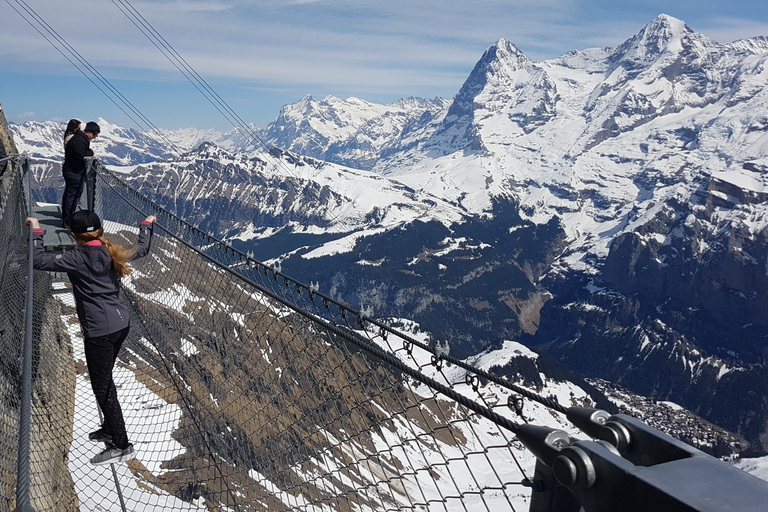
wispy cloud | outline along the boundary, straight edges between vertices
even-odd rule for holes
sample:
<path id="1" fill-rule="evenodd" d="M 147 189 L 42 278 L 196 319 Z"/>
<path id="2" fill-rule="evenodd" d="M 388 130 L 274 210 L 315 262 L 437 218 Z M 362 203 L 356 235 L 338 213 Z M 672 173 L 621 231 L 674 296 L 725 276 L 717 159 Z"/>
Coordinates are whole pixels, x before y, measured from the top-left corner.
<path id="1" fill-rule="evenodd" d="M 37 113 L 30 111 L 26 111 L 24 112 L 20 112 L 10 117 L 12 121 L 20 123 L 32 120 L 37 120 L 38 118 Z"/>
<path id="2" fill-rule="evenodd" d="M 695 30 L 703 32 L 712 39 L 721 42 L 727 42 L 757 36 L 768 36 L 768 20 L 764 20 L 724 17 L 720 17 L 709 20 L 701 25 L 703 26 L 691 27 Z"/>
<path id="3" fill-rule="evenodd" d="M 232 2 L 203 1 L 187 0 L 176 0 L 169 2 L 163 1 L 147 3 L 148 2 L 134 2 L 130 4 L 135 7 L 137 11 L 142 12 L 151 8 L 171 12 L 181 13 L 188 12 L 208 12 L 223 11 L 233 7 Z"/>
<path id="4" fill-rule="evenodd" d="M 662 12 L 685 20 L 692 28 L 722 42 L 768 33 L 768 3 L 749 0 L 731 0 L 727 3 L 698 0 L 680 0 L 670 7 L 669 1 L 619 2 L 612 0 L 428 0 L 394 0 L 374 2 L 367 0 L 147 0 L 132 4 L 204 78 L 244 90 L 297 91 L 297 96 L 330 94 L 369 97 L 421 95 L 452 97 L 484 51 L 500 37 L 512 42 L 535 61 L 555 58 L 571 50 L 619 45 Z M 159 87 L 184 83 L 184 78 L 112 2 L 73 3 L 56 0 L 35 1 L 34 9 L 94 66 L 111 79 L 153 82 Z M 5 2 L 0 2 L 0 15 L 5 21 L 0 36 L 0 58 L 5 71 L 77 75 L 71 65 L 20 18 Z"/>

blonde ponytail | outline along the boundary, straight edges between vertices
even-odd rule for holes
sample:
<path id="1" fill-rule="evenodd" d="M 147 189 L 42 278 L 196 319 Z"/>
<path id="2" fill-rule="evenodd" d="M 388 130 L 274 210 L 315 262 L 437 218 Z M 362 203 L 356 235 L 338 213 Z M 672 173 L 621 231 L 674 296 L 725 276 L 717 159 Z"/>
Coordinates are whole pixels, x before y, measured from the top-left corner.
<path id="1" fill-rule="evenodd" d="M 109 239 L 103 236 L 103 228 L 94 231 L 83 233 L 74 234 L 76 241 L 80 242 L 84 244 L 94 240 L 100 240 L 105 246 L 113 260 L 113 266 L 118 278 L 121 278 L 131 273 L 132 269 L 128 266 L 127 262 L 136 252 L 136 248 L 128 248 L 118 244 L 114 243 Z"/>

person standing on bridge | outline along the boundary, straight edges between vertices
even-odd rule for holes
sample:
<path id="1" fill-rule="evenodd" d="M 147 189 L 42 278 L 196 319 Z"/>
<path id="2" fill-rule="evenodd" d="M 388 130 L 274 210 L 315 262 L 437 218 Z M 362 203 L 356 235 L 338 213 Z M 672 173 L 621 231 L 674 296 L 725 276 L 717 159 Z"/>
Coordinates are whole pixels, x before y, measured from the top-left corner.
<path id="1" fill-rule="evenodd" d="M 77 131 L 81 129 L 83 123 L 79 119 L 73 118 L 68 123 L 63 136 L 64 140 L 64 149 L 66 152 L 66 145 L 72 138 Z"/>
<path id="2" fill-rule="evenodd" d="M 64 134 L 65 142 L 65 157 L 62 169 L 65 184 L 65 188 L 62 197 L 62 226 L 68 228 L 71 222 L 71 218 L 75 211 L 78 199 L 82 193 L 85 182 L 85 174 L 86 170 L 85 157 L 95 155 L 90 148 L 90 142 L 100 134 L 100 126 L 94 121 L 87 122 L 84 130 L 79 130 L 79 123 L 78 119 L 71 119 Z M 73 132 L 74 125 L 78 126 Z"/>
<path id="3" fill-rule="evenodd" d="M 122 412 L 113 378 L 113 369 L 120 349 L 129 332 L 130 324 L 129 310 L 119 295 L 121 278 L 132 271 L 127 262 L 148 255 L 151 246 L 155 216 L 150 215 L 140 225 L 137 245 L 130 249 L 112 242 L 103 236 L 104 231 L 98 215 L 91 211 L 82 210 L 72 214 L 70 228 L 77 245 L 75 250 L 64 252 L 46 252 L 43 243 L 44 230 L 40 229 L 39 220 L 30 216 L 25 223 L 33 227 L 33 268 L 40 270 L 66 272 L 71 282 L 78 316 L 83 334 L 87 367 L 93 391 L 104 417 L 104 422 L 101 428 L 89 434 L 89 439 L 96 442 L 106 442 L 106 448 L 90 460 L 91 464 L 98 465 L 129 460 L 135 458 L 134 448 L 128 439 Z"/>

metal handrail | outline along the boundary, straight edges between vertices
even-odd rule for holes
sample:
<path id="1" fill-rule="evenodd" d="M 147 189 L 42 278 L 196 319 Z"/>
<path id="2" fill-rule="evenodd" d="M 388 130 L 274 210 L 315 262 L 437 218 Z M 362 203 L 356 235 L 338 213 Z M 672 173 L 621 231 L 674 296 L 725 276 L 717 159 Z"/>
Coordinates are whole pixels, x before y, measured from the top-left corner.
<path id="1" fill-rule="evenodd" d="M 17 472 L 16 507 L 13 512 L 35 512 L 30 503 L 30 441 L 31 419 L 32 371 L 33 315 L 33 284 L 34 278 L 33 259 L 34 243 L 32 235 L 33 226 L 29 225 L 28 248 L 28 277 L 25 319 L 25 339 L 21 373 L 22 377 L 22 390 L 19 417 L 19 441 L 17 461 Z M 24 158 L 21 162 L 21 171 L 26 182 L 26 197 L 28 217 L 32 215 L 32 208 L 30 176 L 28 165 L 29 160 L 23 154 Z"/>

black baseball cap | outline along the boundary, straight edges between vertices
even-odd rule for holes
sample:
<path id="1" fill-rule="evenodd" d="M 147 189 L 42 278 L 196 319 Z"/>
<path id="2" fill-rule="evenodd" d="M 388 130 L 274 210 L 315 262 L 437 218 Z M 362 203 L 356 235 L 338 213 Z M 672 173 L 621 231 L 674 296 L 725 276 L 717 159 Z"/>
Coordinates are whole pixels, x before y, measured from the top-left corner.
<path id="1" fill-rule="evenodd" d="M 95 122 L 93 121 L 89 121 L 88 123 L 87 121 L 85 128 L 82 130 L 85 132 L 91 132 L 96 134 L 100 133 L 100 129 L 99 125 Z"/>
<path id="2" fill-rule="evenodd" d="M 102 227 L 100 218 L 98 216 L 95 212 L 88 210 L 79 210 L 72 215 L 70 223 L 70 230 L 74 233 L 84 233 L 94 231 L 99 229 Z"/>

